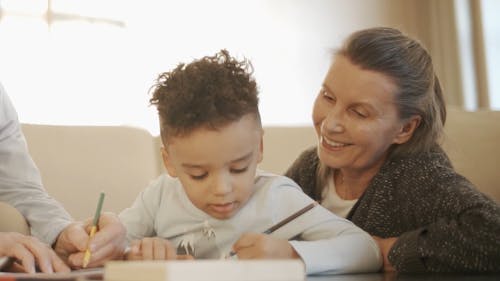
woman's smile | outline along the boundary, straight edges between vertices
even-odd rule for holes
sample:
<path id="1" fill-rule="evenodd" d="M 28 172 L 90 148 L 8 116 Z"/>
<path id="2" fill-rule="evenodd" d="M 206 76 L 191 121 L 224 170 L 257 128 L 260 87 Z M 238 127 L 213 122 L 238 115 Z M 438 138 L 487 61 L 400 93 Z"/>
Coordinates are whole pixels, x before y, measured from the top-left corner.
<path id="1" fill-rule="evenodd" d="M 320 142 L 322 147 L 328 150 L 335 151 L 340 151 L 349 146 L 353 144 L 344 143 L 336 141 L 331 140 L 323 136 L 320 136 Z"/>

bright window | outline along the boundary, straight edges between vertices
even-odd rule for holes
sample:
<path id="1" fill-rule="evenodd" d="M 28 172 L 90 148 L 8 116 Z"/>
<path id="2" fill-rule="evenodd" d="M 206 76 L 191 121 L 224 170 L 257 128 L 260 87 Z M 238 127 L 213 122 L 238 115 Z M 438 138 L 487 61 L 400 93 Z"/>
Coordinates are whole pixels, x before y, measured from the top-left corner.
<path id="1" fill-rule="evenodd" d="M 500 51 L 500 20 L 499 16 L 500 6 L 500 1 L 496 0 L 482 0 L 481 2 L 482 22 L 485 47 L 488 89 L 490 100 L 490 105 L 492 109 L 500 110 Z"/>
<path id="2" fill-rule="evenodd" d="M 67 0 L 0 0 L 1 9 L 0 26 L 0 79 L 13 101 L 23 123 L 127 125 L 144 127 L 154 134 L 158 133 L 157 116 L 153 108 L 148 106 L 149 90 L 158 74 L 170 70 L 180 62 L 187 62 L 205 55 L 212 55 L 224 47 L 239 58 L 246 57 L 252 61 L 260 91 L 260 106 L 264 125 L 309 125 L 313 100 L 329 61 L 329 48 L 302 39 L 307 32 L 293 16 L 294 11 L 283 1 L 236 1 L 232 0 L 202 1 L 187 0 L 177 1 Z"/>

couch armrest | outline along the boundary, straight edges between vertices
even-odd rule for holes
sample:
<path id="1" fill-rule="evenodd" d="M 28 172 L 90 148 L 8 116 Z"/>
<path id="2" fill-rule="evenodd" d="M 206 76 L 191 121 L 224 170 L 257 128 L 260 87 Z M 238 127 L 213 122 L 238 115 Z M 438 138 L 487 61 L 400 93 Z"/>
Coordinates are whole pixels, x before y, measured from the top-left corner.
<path id="1" fill-rule="evenodd" d="M 0 232 L 17 232 L 25 235 L 29 235 L 30 231 L 28 223 L 19 211 L 10 205 L 0 201 L 0 213 L 2 216 L 0 222 Z"/>

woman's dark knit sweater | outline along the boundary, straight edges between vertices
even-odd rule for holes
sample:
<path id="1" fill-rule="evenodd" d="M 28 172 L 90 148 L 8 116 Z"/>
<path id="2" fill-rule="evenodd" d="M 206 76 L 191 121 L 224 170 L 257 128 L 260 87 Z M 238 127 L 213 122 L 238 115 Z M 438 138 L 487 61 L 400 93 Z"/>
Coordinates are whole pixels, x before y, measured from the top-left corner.
<path id="1" fill-rule="evenodd" d="M 399 272 L 417 272 L 421 271 L 436 272 L 477 272 L 500 271 L 500 206 L 475 188 L 468 180 L 455 172 L 446 154 L 439 148 L 432 152 L 412 158 L 403 158 L 387 161 L 351 210 L 347 218 L 372 235 L 384 238 L 399 237 L 389 253 L 389 260 Z M 321 200 L 314 188 L 316 181 L 316 171 L 319 161 L 315 147 L 303 152 L 285 174 L 296 181 L 309 196 L 316 200 Z"/>

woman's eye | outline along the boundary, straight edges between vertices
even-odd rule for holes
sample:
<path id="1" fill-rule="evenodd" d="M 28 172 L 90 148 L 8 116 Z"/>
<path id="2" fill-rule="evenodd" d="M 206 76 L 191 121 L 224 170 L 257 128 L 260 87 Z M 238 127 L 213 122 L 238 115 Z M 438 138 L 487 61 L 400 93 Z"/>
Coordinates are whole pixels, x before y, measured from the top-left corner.
<path id="1" fill-rule="evenodd" d="M 335 101 L 335 98 L 331 96 L 325 91 L 324 90 L 323 97 L 329 101 Z"/>
<path id="2" fill-rule="evenodd" d="M 330 95 L 328 91 L 324 88 L 322 87 L 320 90 L 320 94 L 326 99 L 330 101 L 334 101 L 335 99 L 334 97 Z"/>
<path id="3" fill-rule="evenodd" d="M 242 173 L 243 173 L 247 171 L 248 169 L 248 167 L 244 167 L 246 168 L 236 169 L 234 169 L 234 168 L 230 170 L 232 173 L 237 173 L 235 174 Z"/>
<path id="4" fill-rule="evenodd" d="M 367 115 L 357 110 L 353 110 L 353 111 L 358 117 L 365 118 L 367 117 Z"/>
<path id="5" fill-rule="evenodd" d="M 198 175 L 190 175 L 191 179 L 196 180 L 202 180 L 209 174 L 205 173 L 204 174 Z"/>

